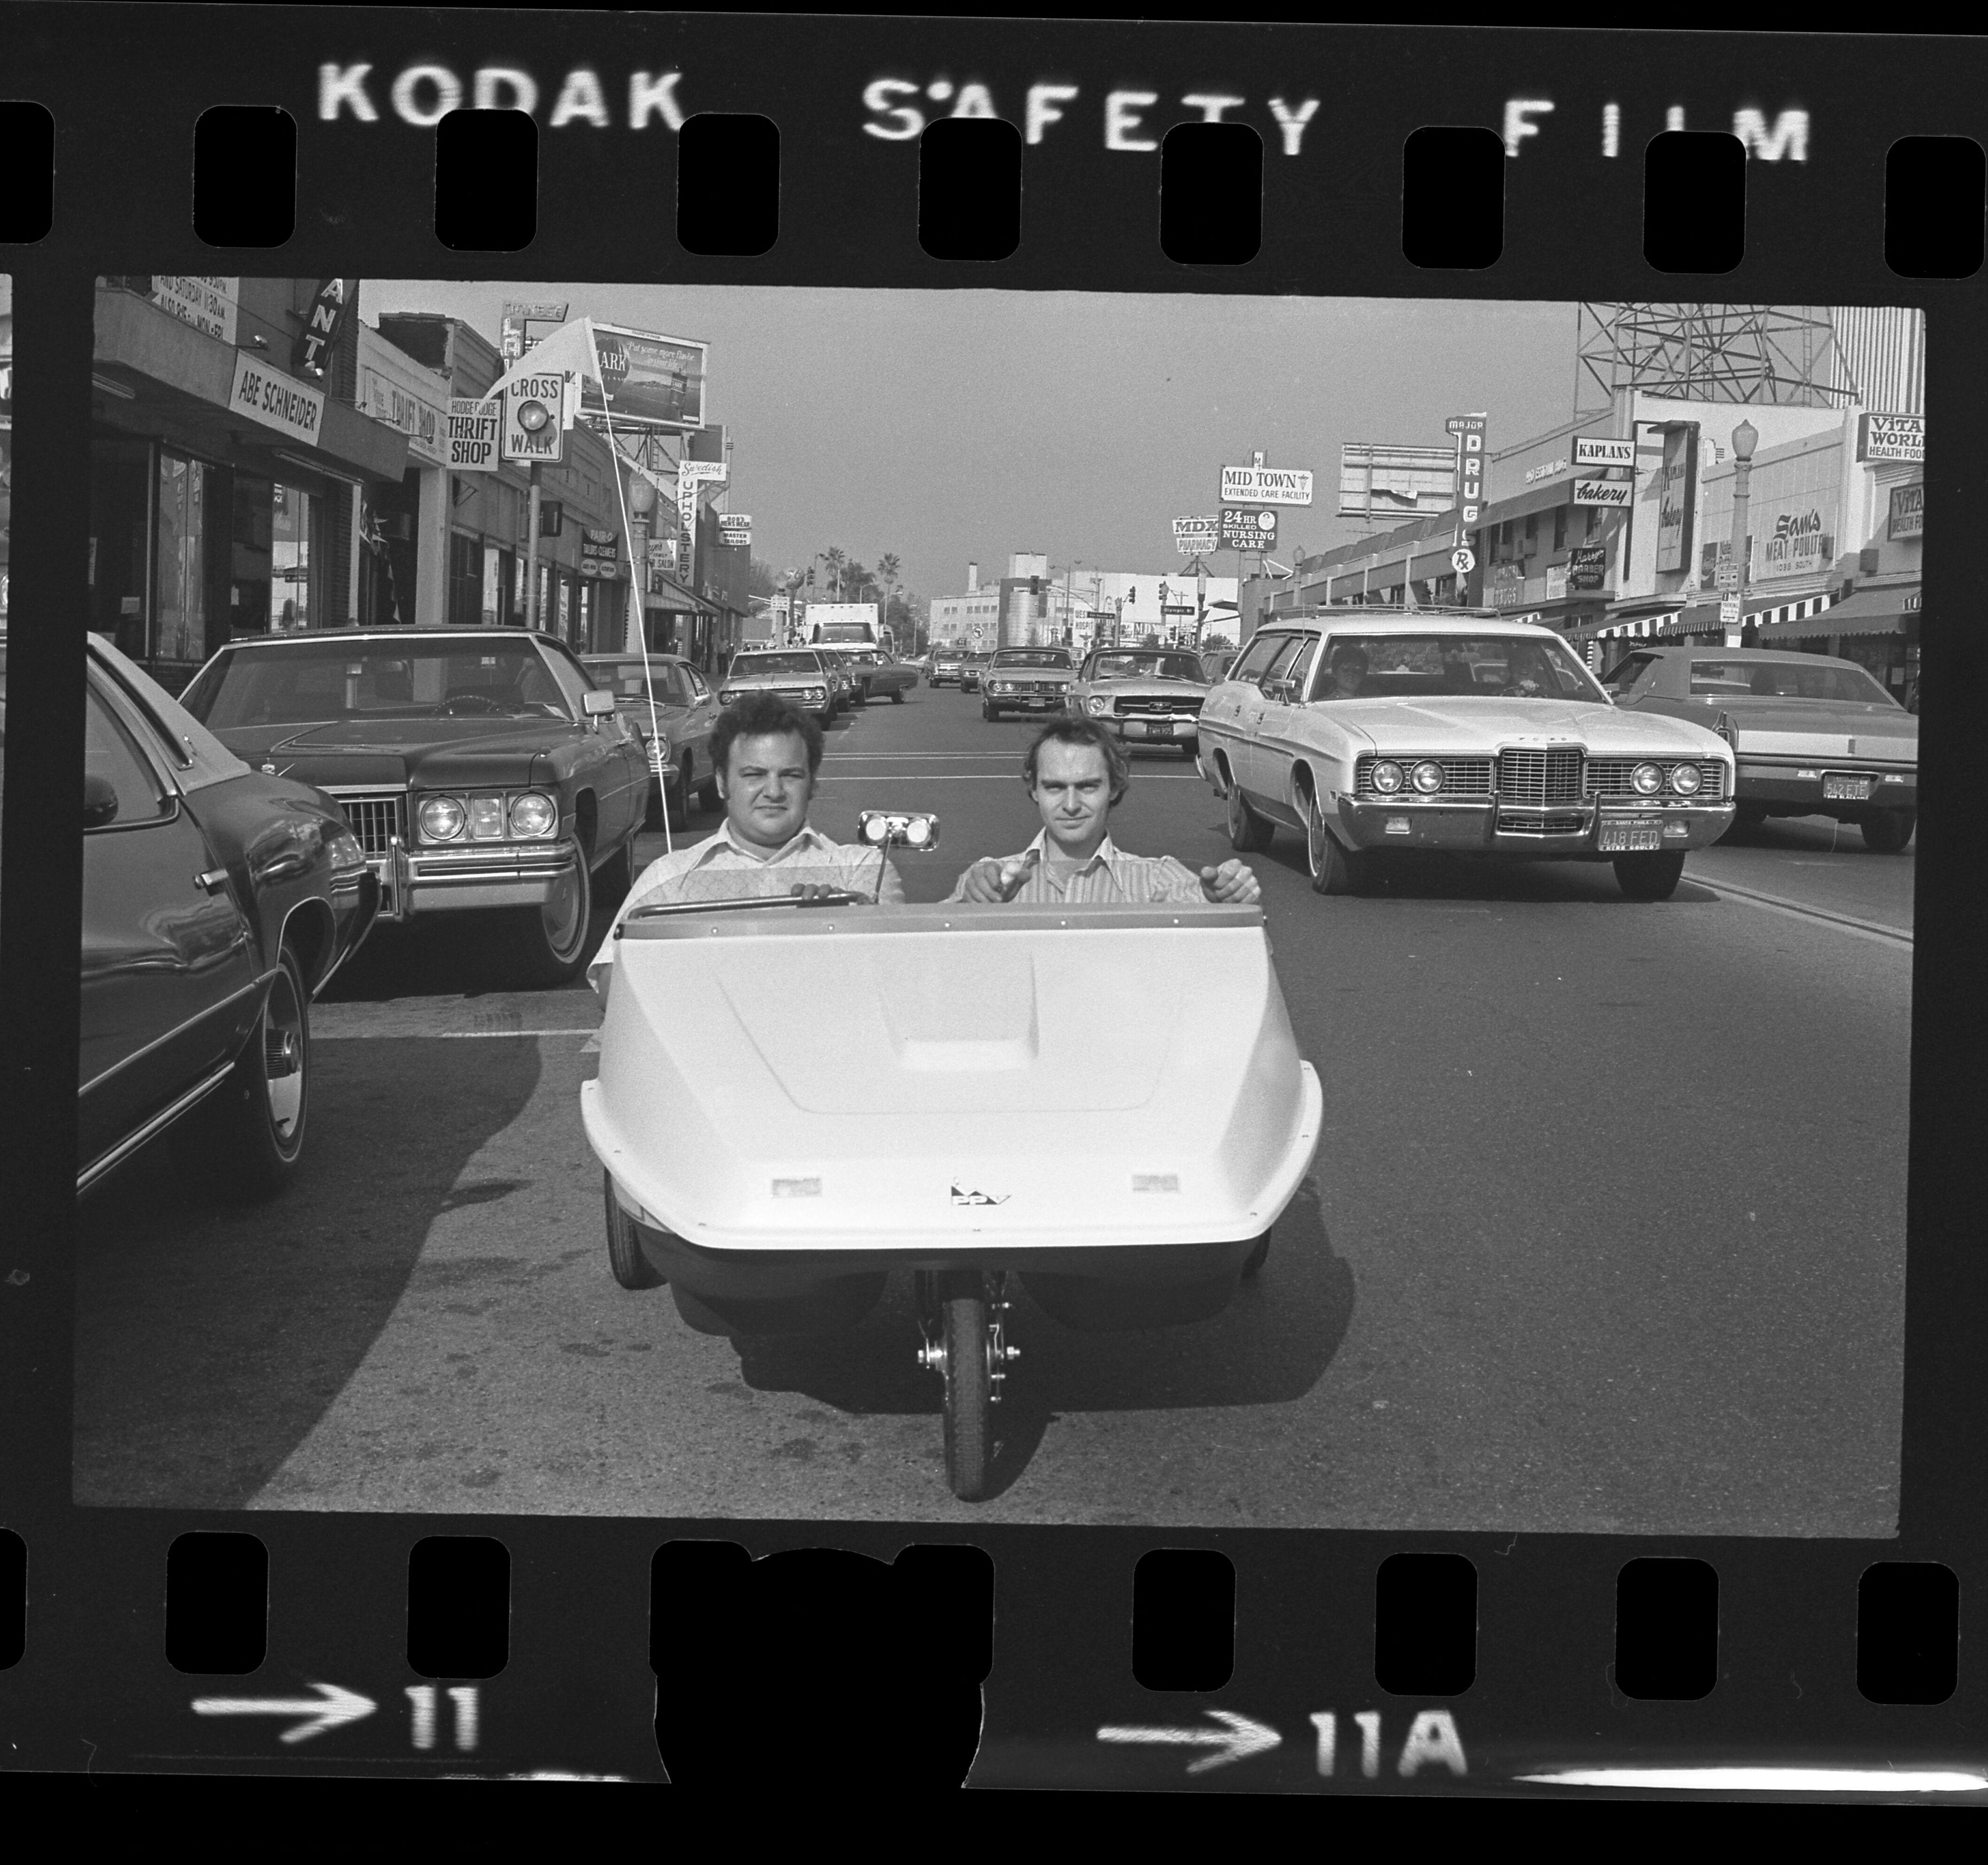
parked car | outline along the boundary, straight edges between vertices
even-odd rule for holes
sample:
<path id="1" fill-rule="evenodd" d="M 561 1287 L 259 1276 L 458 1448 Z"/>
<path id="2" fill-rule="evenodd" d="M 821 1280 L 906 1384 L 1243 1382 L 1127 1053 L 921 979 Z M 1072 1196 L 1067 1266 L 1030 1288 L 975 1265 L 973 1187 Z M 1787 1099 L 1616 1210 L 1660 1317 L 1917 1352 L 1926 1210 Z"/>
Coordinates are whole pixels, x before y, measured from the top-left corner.
<path id="1" fill-rule="evenodd" d="M 654 826 L 664 810 L 673 825 L 686 819 L 693 795 L 706 811 L 718 808 L 717 775 L 711 758 L 708 742 L 720 708 L 715 691 L 699 667 L 685 657 L 668 654 L 623 654 L 582 656 L 582 663 L 597 685 L 615 695 L 617 711 L 641 743 L 653 781 L 644 826 Z"/>
<path id="2" fill-rule="evenodd" d="M 652 782 L 641 743 L 569 647 L 549 634 L 502 628 L 328 630 L 239 639 L 219 650 L 186 689 L 183 703 L 231 749 L 266 772 L 313 782 L 339 800 L 380 882 L 382 921 L 475 914 L 502 939 L 515 972 L 533 985 L 556 985 L 576 975 L 590 954 L 588 930 L 595 893 L 618 898 L 631 879 L 632 843 L 641 826 Z"/>
<path id="3" fill-rule="evenodd" d="M 818 650 L 834 668 L 839 671 L 845 682 L 846 703 L 850 706 L 867 706 L 870 694 L 870 666 L 867 655 L 877 650 L 860 647 L 840 644 L 823 644 Z"/>
<path id="4" fill-rule="evenodd" d="M 965 657 L 963 650 L 953 648 L 940 648 L 932 651 L 931 657 L 928 677 L 929 684 L 935 688 L 948 684 L 961 684 L 962 667 Z"/>
<path id="5" fill-rule="evenodd" d="M 1070 654 L 1064 649 L 1049 647 L 1013 647 L 1000 650 L 992 656 L 981 674 L 983 718 L 992 721 L 1013 711 L 1036 713 L 1064 711 L 1075 672 Z"/>
<path id="6" fill-rule="evenodd" d="M 1199 656 L 1185 650 L 1113 647 L 1093 650 L 1085 658 L 1068 693 L 1069 711 L 1097 719 L 1128 744 L 1177 746 L 1191 759 L 1197 753 L 1199 715 L 1210 687 Z"/>
<path id="7" fill-rule="evenodd" d="M 919 670 L 915 663 L 894 661 L 882 649 L 858 650 L 857 656 L 864 669 L 867 697 L 888 696 L 893 704 L 902 704 L 905 692 L 917 686 Z"/>
<path id="8" fill-rule="evenodd" d="M 1303 832 L 1314 887 L 1327 894 L 1357 890 L 1383 848 L 1425 848 L 1506 859 L 1608 860 L 1631 899 L 1660 900 L 1675 890 L 1686 851 L 1716 842 L 1733 821 L 1733 752 L 1706 727 L 1677 718 L 1620 713 L 1585 667 L 1551 630 L 1461 610 L 1388 611 L 1371 607 L 1288 611 L 1257 632 L 1200 714 L 1199 767 L 1228 803 L 1230 840 L 1240 850 L 1266 848 L 1280 826 Z"/>
<path id="9" fill-rule="evenodd" d="M 802 647 L 779 650 L 742 650 L 735 656 L 718 691 L 721 705 L 729 705 L 751 691 L 771 691 L 825 725 L 832 723 L 840 712 L 846 676 L 827 665 L 829 657 L 816 647 Z"/>
<path id="10" fill-rule="evenodd" d="M 1236 657 L 1236 650 L 1220 649 L 1205 651 L 1200 657 L 1204 677 L 1209 685 L 1218 683 L 1226 676 L 1227 671 Z"/>
<path id="11" fill-rule="evenodd" d="M 963 693 L 980 691 L 983 673 L 992 657 L 987 652 L 973 651 L 964 656 L 960 664 L 959 684 Z"/>
<path id="12" fill-rule="evenodd" d="M 269 1197 L 291 1181 L 302 1160 L 310 1108 L 309 1003 L 368 934 L 380 904 L 380 888 L 336 801 L 308 783 L 249 766 L 107 642 L 92 635 L 86 649 L 77 1188 L 87 1191 L 169 1129 L 194 1143 L 206 1181 L 225 1196 Z"/>
<path id="13" fill-rule="evenodd" d="M 1665 715 L 1707 725 L 1726 738 L 1737 757 L 1736 819 L 1750 827 L 1773 817 L 1821 814 L 1860 827 L 1867 846 L 1882 853 L 1902 851 L 1915 833 L 1918 718 L 1860 666 L 1847 660 L 1798 651 L 1719 647 L 1685 644 L 1638 647 L 1608 671 L 1604 679 L 1618 707 L 1641 716 Z"/>

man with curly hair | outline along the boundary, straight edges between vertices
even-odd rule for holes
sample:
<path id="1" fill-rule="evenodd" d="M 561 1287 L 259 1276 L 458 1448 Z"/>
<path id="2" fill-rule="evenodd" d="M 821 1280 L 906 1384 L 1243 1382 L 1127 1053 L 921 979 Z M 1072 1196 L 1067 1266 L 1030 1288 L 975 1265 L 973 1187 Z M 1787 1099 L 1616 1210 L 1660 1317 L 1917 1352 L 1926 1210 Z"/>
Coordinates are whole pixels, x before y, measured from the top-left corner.
<path id="1" fill-rule="evenodd" d="M 1249 904 L 1260 899 L 1260 885 L 1248 866 L 1232 858 L 1195 872 L 1171 856 L 1137 856 L 1117 849 L 1109 835 L 1109 817 L 1130 785 L 1130 761 L 1117 737 L 1094 720 L 1075 718 L 1053 721 L 1040 731 L 1024 757 L 1022 775 L 1041 819 L 1042 830 L 1025 850 L 1006 858 L 985 858 L 967 868 L 948 899 L 976 902 L 1207 902 Z"/>
<path id="2" fill-rule="evenodd" d="M 634 907 L 655 904 L 850 891 L 888 904 L 904 900 L 901 879 L 888 859 L 874 849 L 837 843 L 808 825 L 806 818 L 823 755 L 823 735 L 813 719 L 770 693 L 749 694 L 725 710 L 713 728 L 710 748 L 726 819 L 714 835 L 659 858 L 643 870 L 622 904 L 588 971 L 589 982 L 604 997 L 613 970 L 616 929 Z"/>

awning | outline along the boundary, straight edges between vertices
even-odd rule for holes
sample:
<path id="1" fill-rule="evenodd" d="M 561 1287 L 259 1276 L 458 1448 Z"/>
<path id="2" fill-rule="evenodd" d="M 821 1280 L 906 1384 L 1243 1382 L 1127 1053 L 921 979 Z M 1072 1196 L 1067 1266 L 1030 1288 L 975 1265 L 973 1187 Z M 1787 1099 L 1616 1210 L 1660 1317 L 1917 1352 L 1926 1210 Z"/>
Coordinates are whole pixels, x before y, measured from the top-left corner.
<path id="1" fill-rule="evenodd" d="M 1921 585 L 1914 582 L 1880 588 L 1861 590 L 1816 614 L 1792 620 L 1763 625 L 1759 630 L 1760 644 L 1764 647 L 1788 642 L 1833 637 L 1904 633 L 1909 622 L 1918 617 Z"/>
<path id="2" fill-rule="evenodd" d="M 652 576 L 652 586 L 645 596 L 645 607 L 715 617 L 721 611 L 714 605 L 667 576 Z"/>

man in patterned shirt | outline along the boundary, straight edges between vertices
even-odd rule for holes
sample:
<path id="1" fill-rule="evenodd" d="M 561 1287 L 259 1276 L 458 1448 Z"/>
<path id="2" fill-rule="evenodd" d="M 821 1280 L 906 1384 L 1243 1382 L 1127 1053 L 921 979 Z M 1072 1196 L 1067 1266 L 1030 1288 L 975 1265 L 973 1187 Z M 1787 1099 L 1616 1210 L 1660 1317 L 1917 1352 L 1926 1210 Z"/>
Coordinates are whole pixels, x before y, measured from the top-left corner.
<path id="1" fill-rule="evenodd" d="M 712 730 L 710 749 L 727 818 L 716 834 L 651 862 L 631 888 L 588 971 L 589 982 L 604 999 L 612 974 L 617 927 L 634 907 L 647 904 L 850 891 L 888 904 L 902 903 L 904 894 L 897 870 L 879 850 L 836 843 L 808 826 L 806 820 L 823 754 L 822 731 L 813 719 L 771 694 L 749 694 L 725 710 Z"/>
<path id="2" fill-rule="evenodd" d="M 1026 850 L 1006 859 L 986 858 L 963 873 L 949 900 L 977 902 L 1208 902 L 1249 904 L 1260 899 L 1260 886 L 1249 867 L 1234 858 L 1195 873 L 1170 856 L 1137 856 L 1117 850 L 1107 832 L 1111 810 L 1123 799 L 1130 781 L 1129 759 L 1115 735 L 1093 720 L 1074 718 L 1053 721 L 1042 730 L 1025 756 L 1022 775 L 1040 813 L 1043 830 Z"/>

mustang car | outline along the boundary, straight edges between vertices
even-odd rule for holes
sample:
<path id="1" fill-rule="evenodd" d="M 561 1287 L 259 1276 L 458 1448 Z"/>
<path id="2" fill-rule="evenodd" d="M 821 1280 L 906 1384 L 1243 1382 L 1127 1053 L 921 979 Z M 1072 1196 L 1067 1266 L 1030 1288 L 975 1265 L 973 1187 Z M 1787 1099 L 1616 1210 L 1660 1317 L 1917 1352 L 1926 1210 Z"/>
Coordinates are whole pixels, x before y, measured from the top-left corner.
<path id="1" fill-rule="evenodd" d="M 290 1182 L 302 1159 L 310 1097 L 309 1003 L 368 934 L 379 904 L 379 887 L 336 801 L 308 784 L 255 769 L 238 758 L 137 667 L 100 637 L 89 637 L 86 661 L 78 1152 L 78 1191 L 86 1191 L 168 1129 L 195 1141 L 205 1181 L 227 1197 L 269 1197 Z"/>
<path id="2" fill-rule="evenodd" d="M 687 819 L 692 794 L 707 812 L 718 808 L 717 775 L 709 752 L 710 735 L 719 710 L 717 696 L 701 669 L 683 657 L 663 654 L 624 654 L 582 657 L 583 664 L 596 684 L 614 694 L 618 713 L 642 745 L 654 783 L 646 823 L 654 823 L 664 809 L 673 826 Z"/>
<path id="3" fill-rule="evenodd" d="M 556 985 L 577 975 L 590 954 L 587 934 L 595 890 L 617 898 L 632 878 L 632 844 L 643 821 L 652 781 L 641 744 L 567 646 L 550 635 L 503 628 L 318 631 L 236 640 L 219 650 L 182 695 L 186 708 L 233 751 L 265 772 L 313 782 L 338 799 L 376 871 L 386 922 L 466 914 L 489 915 L 518 975 L 534 985 Z"/>
<path id="4" fill-rule="evenodd" d="M 1675 890 L 1686 851 L 1716 842 L 1733 820 L 1733 754 L 1728 742 L 1705 726 L 1668 717 L 1620 712 L 1579 659 L 1551 630 L 1454 611 L 1390 612 L 1371 607 L 1290 611 L 1257 631 L 1200 714 L 1199 766 L 1228 805 L 1230 841 L 1242 851 L 1264 849 L 1280 826 L 1303 832 L 1314 887 L 1325 894 L 1357 891 L 1384 849 L 1421 848 L 1522 860 L 1610 860 L 1623 892 L 1635 900 L 1665 900 Z"/>
<path id="5" fill-rule="evenodd" d="M 1863 668 L 1846 660 L 1797 651 L 1679 645 L 1639 647 L 1609 671 L 1605 679 L 1618 707 L 1641 716 L 1664 715 L 1707 725 L 1726 739 L 1736 755 L 1736 818 L 1743 826 L 1756 826 L 1769 817 L 1821 814 L 1858 826 L 1869 849 L 1885 853 L 1902 851 L 1915 831 L 1918 720 Z"/>
<path id="6" fill-rule="evenodd" d="M 867 698 L 888 695 L 893 704 L 902 704 L 905 692 L 918 685 L 918 670 L 914 663 L 895 661 L 881 648 L 854 650 L 854 657 L 861 667 Z"/>
<path id="7" fill-rule="evenodd" d="M 1106 648 L 1094 650 L 1086 657 L 1070 691 L 1068 710 L 1098 719 L 1129 746 L 1143 744 L 1178 747 L 1191 759 L 1197 754 L 1199 716 L 1210 688 L 1199 657 L 1190 651 L 1158 649 Z"/>
<path id="8" fill-rule="evenodd" d="M 833 722 L 840 711 L 843 675 L 826 664 L 829 658 L 820 649 L 804 647 L 782 650 L 743 650 L 735 655 L 718 691 L 721 705 L 729 705 L 752 691 L 772 692 L 826 725 Z"/>
<path id="9" fill-rule="evenodd" d="M 1046 647 L 1011 647 L 998 650 L 982 672 L 980 683 L 983 695 L 982 716 L 988 721 L 996 720 L 1009 712 L 1060 712 L 1065 710 L 1074 674 L 1071 656 L 1065 649 Z"/>

